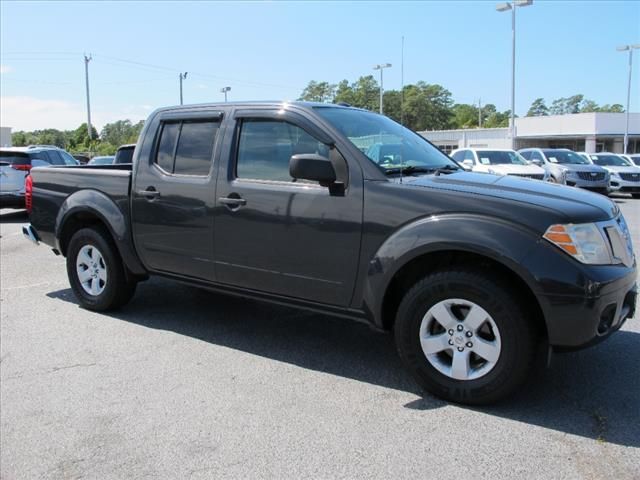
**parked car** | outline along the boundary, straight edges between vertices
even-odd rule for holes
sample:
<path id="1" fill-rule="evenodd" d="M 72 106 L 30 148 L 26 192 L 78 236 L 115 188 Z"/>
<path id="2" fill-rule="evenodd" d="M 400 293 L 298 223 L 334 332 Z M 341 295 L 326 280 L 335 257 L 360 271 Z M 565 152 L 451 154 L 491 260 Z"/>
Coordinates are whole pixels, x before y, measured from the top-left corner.
<path id="1" fill-rule="evenodd" d="M 118 148 L 115 155 L 115 159 L 114 164 L 131 164 L 135 147 L 135 144 L 129 144 L 127 145 L 123 145 Z"/>
<path id="2" fill-rule="evenodd" d="M 501 175 L 510 175 L 541 180 L 548 180 L 548 173 L 541 167 L 528 162 L 514 150 L 503 149 L 465 148 L 456 150 L 451 153 L 451 157 L 471 171 L 489 173 Z"/>
<path id="3" fill-rule="evenodd" d="M 0 148 L 0 207 L 25 208 L 25 178 L 33 166 L 70 165 L 77 165 L 76 160 L 67 152 L 54 146 L 31 146 L 27 147 Z"/>
<path id="4" fill-rule="evenodd" d="M 29 225 L 22 230 L 30 240 L 47 244 L 65 258 L 71 288 L 82 307 L 99 312 L 121 307 L 130 300 L 139 281 L 159 275 L 220 292 L 303 308 L 367 322 L 379 330 L 392 331 L 402 362 L 425 390 L 455 402 L 477 404 L 495 401 L 514 391 L 525 379 L 540 348 L 576 349 L 603 341 L 635 314 L 637 269 L 628 227 L 617 205 L 608 198 L 582 190 L 506 176 L 467 172 L 419 135 L 384 116 L 361 109 L 317 103 L 227 103 L 159 109 L 150 115 L 136 145 L 133 165 L 127 168 L 96 168 L 32 169 L 26 192 L 32 203 Z M 382 144 L 407 146 L 401 165 L 369 157 L 356 146 L 373 137 Z"/>
<path id="5" fill-rule="evenodd" d="M 533 163 L 541 166 L 549 172 L 549 176 L 550 181 L 576 187 L 582 188 L 604 194 L 607 194 L 609 190 L 609 173 L 604 169 L 596 165 L 591 164 L 587 159 L 568 149 L 528 148 L 519 150 L 519 152 L 522 156 Z"/>
<path id="6" fill-rule="evenodd" d="M 71 155 L 81 164 L 87 164 L 90 160 L 90 158 L 88 156 L 80 154 L 73 154 L 75 155 Z"/>
<path id="7" fill-rule="evenodd" d="M 633 163 L 638 166 L 640 166 L 640 154 L 630 154 L 628 156 Z"/>
<path id="8" fill-rule="evenodd" d="M 605 152 L 586 154 L 588 153 L 580 152 L 584 155 L 594 164 L 605 168 L 610 174 L 610 190 L 622 193 L 630 193 L 633 198 L 640 198 L 640 167 L 636 166 L 625 159 L 621 156 L 613 153 Z"/>
<path id="9" fill-rule="evenodd" d="M 110 165 L 114 163 L 115 157 L 116 156 L 96 156 L 91 159 L 88 163 L 88 165 Z"/>

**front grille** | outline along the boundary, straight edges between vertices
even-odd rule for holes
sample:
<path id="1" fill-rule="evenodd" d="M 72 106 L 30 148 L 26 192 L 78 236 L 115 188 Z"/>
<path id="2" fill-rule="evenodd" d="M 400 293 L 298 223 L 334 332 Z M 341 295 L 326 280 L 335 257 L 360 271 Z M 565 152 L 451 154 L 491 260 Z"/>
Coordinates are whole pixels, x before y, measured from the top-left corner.
<path id="1" fill-rule="evenodd" d="M 620 176 L 623 180 L 633 182 L 640 182 L 640 173 L 620 173 Z"/>
<path id="2" fill-rule="evenodd" d="M 543 180 L 544 178 L 544 174 L 511 174 L 514 176 L 522 178 L 529 178 L 539 180 Z"/>
<path id="3" fill-rule="evenodd" d="M 583 180 L 590 181 L 600 181 L 604 180 L 605 176 L 605 172 L 576 172 L 579 178 Z"/>

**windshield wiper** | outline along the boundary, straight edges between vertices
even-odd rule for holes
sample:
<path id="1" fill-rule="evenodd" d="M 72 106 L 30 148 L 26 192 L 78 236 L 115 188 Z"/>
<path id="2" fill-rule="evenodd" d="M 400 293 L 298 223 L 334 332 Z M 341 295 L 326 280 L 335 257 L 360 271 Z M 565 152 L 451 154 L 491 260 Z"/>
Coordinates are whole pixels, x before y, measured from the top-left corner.
<path id="1" fill-rule="evenodd" d="M 395 167 L 389 168 L 385 170 L 385 174 L 405 174 L 409 175 L 419 173 L 434 173 L 438 175 L 442 173 L 447 174 L 460 170 L 460 168 L 456 166 L 452 165 L 446 165 L 439 167 L 433 167 L 431 168 L 418 166 L 408 165 L 410 166 L 399 167 Z"/>

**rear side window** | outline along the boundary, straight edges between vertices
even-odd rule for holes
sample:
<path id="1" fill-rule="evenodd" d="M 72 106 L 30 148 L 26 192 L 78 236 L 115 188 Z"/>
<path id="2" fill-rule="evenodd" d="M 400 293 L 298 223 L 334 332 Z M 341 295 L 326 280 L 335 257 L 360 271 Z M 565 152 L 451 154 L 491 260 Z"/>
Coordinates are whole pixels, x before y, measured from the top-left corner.
<path id="1" fill-rule="evenodd" d="M 51 150 L 47 152 L 51 160 L 52 165 L 65 165 L 65 162 L 61 155 L 56 151 L 52 150 Z"/>
<path id="2" fill-rule="evenodd" d="M 524 159 L 530 160 L 531 158 L 531 151 L 521 151 L 523 152 L 519 152 Z"/>
<path id="3" fill-rule="evenodd" d="M 164 123 L 163 126 L 155 160 L 155 163 L 167 173 L 183 175 L 208 176 L 211 167 L 213 151 L 216 137 L 219 127 L 219 121 L 191 121 Z"/>
<path id="4" fill-rule="evenodd" d="M 41 160 L 39 161 L 45 162 L 49 164 L 53 164 L 53 161 L 45 151 L 39 151 L 41 152 L 36 152 L 30 153 L 30 156 L 32 160 Z"/>
<path id="5" fill-rule="evenodd" d="M 119 149 L 116 153 L 116 158 L 114 162 L 116 164 L 125 164 L 132 163 L 132 159 L 134 148 L 132 147 L 127 147 Z"/>

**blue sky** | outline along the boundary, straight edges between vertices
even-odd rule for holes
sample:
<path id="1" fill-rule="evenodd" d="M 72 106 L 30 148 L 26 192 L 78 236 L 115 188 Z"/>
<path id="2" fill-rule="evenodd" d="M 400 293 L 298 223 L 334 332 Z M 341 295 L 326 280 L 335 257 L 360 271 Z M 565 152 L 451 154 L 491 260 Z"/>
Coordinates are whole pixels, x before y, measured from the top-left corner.
<path id="1" fill-rule="evenodd" d="M 405 37 L 404 72 L 405 84 L 421 81 L 440 84 L 450 90 L 456 103 L 493 102 L 500 110 L 510 108 L 511 14 L 496 12 L 494 1 L 356 2 L 78 2 L 0 2 L 0 122 L 15 129 L 74 128 L 86 120 L 83 52 L 94 55 L 90 63 L 92 118 L 98 129 L 106 122 L 126 118 L 140 120 L 156 107 L 178 103 L 178 71 L 190 72 L 184 84 L 185 104 L 223 100 L 220 87 L 231 86 L 231 100 L 296 99 L 309 80 L 353 81 L 362 75 L 375 74 L 371 65 L 390 61 L 394 67 L 385 70 L 385 89 L 398 89 L 401 84 L 401 36 Z M 532 6 L 517 9 L 517 67 L 516 114 L 523 115 L 536 97 L 544 97 L 549 105 L 553 99 L 579 93 L 601 104 L 626 102 L 627 54 L 615 51 L 616 45 L 640 43 L 640 1 L 547 1 L 535 0 Z M 631 111 L 640 111 L 640 50 L 635 53 Z"/>

